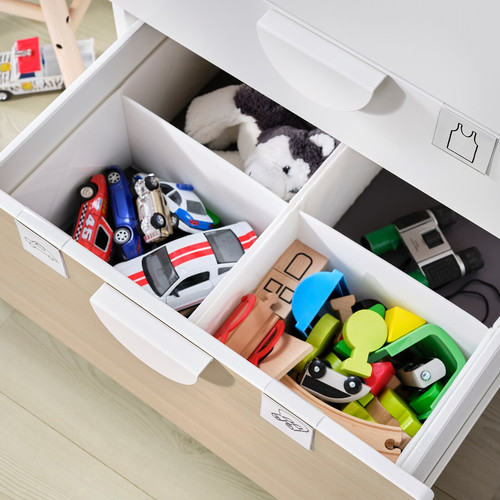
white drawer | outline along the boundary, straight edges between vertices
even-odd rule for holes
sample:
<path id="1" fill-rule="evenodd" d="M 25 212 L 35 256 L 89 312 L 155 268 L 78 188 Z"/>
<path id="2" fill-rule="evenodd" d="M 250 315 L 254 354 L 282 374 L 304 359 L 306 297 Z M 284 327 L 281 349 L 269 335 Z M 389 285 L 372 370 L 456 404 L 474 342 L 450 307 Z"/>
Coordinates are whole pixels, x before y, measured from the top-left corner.
<path id="1" fill-rule="evenodd" d="M 479 28 L 463 34 L 452 23 L 469 15 L 470 9 L 453 6 L 436 14 L 434 7 L 419 7 L 407 15 L 411 22 L 407 37 L 397 32 L 397 43 L 390 36 L 409 24 L 402 19 L 411 7 L 387 3 L 375 13 L 371 5 L 355 4 L 360 13 L 351 16 L 352 8 L 337 2 L 315 2 L 310 6 L 292 0 L 236 2 L 221 0 L 207 3 L 194 0 L 181 3 L 171 1 L 138 3 L 131 0 L 113 0 L 114 4 L 126 10 L 218 66 L 329 132 L 351 147 L 495 235 L 500 237 L 500 228 L 496 215 L 499 211 L 500 156 L 493 153 L 487 176 L 432 144 L 440 109 L 450 109 L 458 114 L 457 119 L 471 126 L 464 135 L 483 128 L 491 134 L 494 145 L 499 131 L 495 91 L 498 73 L 490 58 L 474 57 L 476 72 L 460 65 L 464 53 L 459 50 L 471 40 L 468 49 L 477 53 L 491 53 L 494 42 L 488 42 L 488 29 Z M 446 66 L 446 75 L 436 66 L 442 61 L 441 54 L 451 46 L 447 43 L 435 43 L 436 39 L 459 41 L 456 53 L 450 51 L 450 58 L 455 62 Z M 354 105 L 347 111 L 340 109 L 344 97 L 349 100 L 370 94 L 372 99 L 358 110 Z M 496 17 L 487 12 L 498 7 L 481 5 L 473 14 L 488 22 Z M 417 22 L 418 16 L 427 17 L 427 9 L 436 15 L 429 30 Z M 372 71 L 388 76 L 381 81 Z M 353 96 L 349 91 L 354 85 L 358 90 Z M 433 88 L 445 84 L 447 89 Z M 408 45 L 414 49 L 404 51 Z"/>
<path id="2" fill-rule="evenodd" d="M 319 492 L 337 491 L 340 496 L 357 498 L 376 487 L 389 498 L 430 498 L 430 491 L 421 482 L 431 484 L 445 464 L 461 430 L 496 377 L 495 363 L 499 356 L 499 335 L 475 318 L 365 250 L 332 228 L 378 172 L 380 167 L 342 144 L 289 205 L 168 123 L 214 74 L 212 65 L 145 25 L 136 24 L 77 82 L 0 155 L 0 228 L 3 239 L 1 295 L 67 344 L 277 497 L 304 497 L 313 483 Z M 329 267 L 341 269 L 355 293 L 377 296 L 388 305 L 402 305 L 449 331 L 469 361 L 416 437 L 408 445 L 395 464 L 334 422 L 323 412 L 253 366 L 210 335 L 241 296 L 253 289 L 288 245 L 297 238 L 329 257 Z M 199 194 L 226 224 L 246 218 L 259 236 L 257 243 L 188 319 L 169 308 L 72 240 L 61 228 L 72 205 L 73 190 L 99 168 L 112 164 L 133 165 L 195 185 Z M 302 447 L 259 416 L 262 393 L 309 425 L 315 436 L 312 451 Z M 22 248 L 15 219 L 49 243 L 63 262 L 66 278 Z M 112 335 L 96 317 L 95 309 Z M 61 123 L 69 124 L 61 134 Z"/>

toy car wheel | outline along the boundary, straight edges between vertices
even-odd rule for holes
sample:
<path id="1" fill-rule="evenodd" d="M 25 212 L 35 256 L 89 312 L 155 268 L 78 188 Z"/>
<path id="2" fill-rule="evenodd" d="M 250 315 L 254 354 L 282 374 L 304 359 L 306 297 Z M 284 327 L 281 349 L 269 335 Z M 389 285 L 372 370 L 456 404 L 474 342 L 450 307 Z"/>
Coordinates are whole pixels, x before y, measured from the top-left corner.
<path id="1" fill-rule="evenodd" d="M 85 201 L 91 200 L 97 193 L 98 189 L 96 185 L 92 183 L 88 183 L 80 186 L 77 191 L 78 196 L 82 202 Z"/>
<path id="2" fill-rule="evenodd" d="M 151 224 L 154 228 L 159 229 L 160 229 L 166 226 L 166 222 L 165 218 L 162 214 L 158 213 L 155 213 L 151 218 Z"/>
<path id="3" fill-rule="evenodd" d="M 10 98 L 12 94 L 10 92 L 6 91 L 0 91 L 0 101 L 6 101 Z"/>
<path id="4" fill-rule="evenodd" d="M 117 171 L 115 170 L 111 170 L 107 172 L 106 177 L 108 184 L 113 185 L 111 184 L 115 184 L 119 182 L 121 178 L 121 174 Z"/>
<path id="5" fill-rule="evenodd" d="M 179 219 L 177 215 L 172 213 L 171 216 L 171 220 L 172 226 L 175 230 L 178 227 L 179 223 Z"/>
<path id="6" fill-rule="evenodd" d="M 158 188 L 159 184 L 157 177 L 153 176 L 146 176 L 144 182 L 145 180 L 145 185 L 148 190 L 151 191 L 152 191 Z"/>
<path id="7" fill-rule="evenodd" d="M 120 245 L 124 245 L 126 243 L 132 238 L 132 234 L 130 230 L 126 227 L 122 227 L 115 230 L 113 236 L 113 240 L 116 244 Z"/>
<path id="8" fill-rule="evenodd" d="M 348 376 L 344 382 L 344 389 L 346 393 L 353 395 L 359 393 L 362 388 L 362 382 L 360 378 L 356 376 Z"/>
<path id="9" fill-rule="evenodd" d="M 312 378 L 320 378 L 324 376 L 326 372 L 326 366 L 324 362 L 320 360 L 315 360 L 310 363 L 308 370 Z"/>

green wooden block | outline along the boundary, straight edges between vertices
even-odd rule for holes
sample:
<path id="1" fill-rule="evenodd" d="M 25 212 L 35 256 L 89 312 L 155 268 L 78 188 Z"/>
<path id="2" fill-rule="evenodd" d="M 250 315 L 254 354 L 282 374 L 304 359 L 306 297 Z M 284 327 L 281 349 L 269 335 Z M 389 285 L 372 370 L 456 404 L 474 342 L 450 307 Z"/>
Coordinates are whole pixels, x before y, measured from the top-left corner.
<path id="1" fill-rule="evenodd" d="M 373 418 L 361 404 L 357 401 L 353 401 L 345 405 L 345 406 L 342 410 L 343 412 L 361 419 L 372 422 L 377 422 Z"/>

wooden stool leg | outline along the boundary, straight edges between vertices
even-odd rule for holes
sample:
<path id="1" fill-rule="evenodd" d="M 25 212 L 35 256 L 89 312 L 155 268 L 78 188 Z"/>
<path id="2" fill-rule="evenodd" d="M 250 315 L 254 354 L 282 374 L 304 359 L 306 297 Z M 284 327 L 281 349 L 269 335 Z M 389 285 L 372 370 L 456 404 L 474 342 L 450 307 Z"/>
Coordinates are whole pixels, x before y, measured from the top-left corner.
<path id="1" fill-rule="evenodd" d="M 45 20 L 47 27 L 56 55 L 66 87 L 70 85 L 84 70 L 82 58 L 77 43 L 75 34 L 72 26 L 68 8 L 65 0 L 40 0 L 40 4 Z"/>

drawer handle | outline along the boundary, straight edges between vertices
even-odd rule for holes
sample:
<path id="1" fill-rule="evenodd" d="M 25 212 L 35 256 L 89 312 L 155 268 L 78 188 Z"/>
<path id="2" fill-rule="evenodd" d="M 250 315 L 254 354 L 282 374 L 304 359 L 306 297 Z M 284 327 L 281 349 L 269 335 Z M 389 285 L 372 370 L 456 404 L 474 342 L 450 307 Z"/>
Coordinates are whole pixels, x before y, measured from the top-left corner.
<path id="1" fill-rule="evenodd" d="M 257 31 L 261 45 L 268 58 L 275 68 L 291 86 L 313 101 L 338 111 L 353 111 L 361 109 L 369 103 L 378 87 L 387 75 L 382 72 L 277 12 L 270 10 L 257 23 Z"/>
<path id="2" fill-rule="evenodd" d="M 144 363 L 154 370 L 173 381 L 187 385 L 195 384 L 199 376 L 213 358 L 122 294 L 107 284 L 103 284 L 90 298 L 90 302 L 99 319 L 110 332 L 123 346 Z"/>

